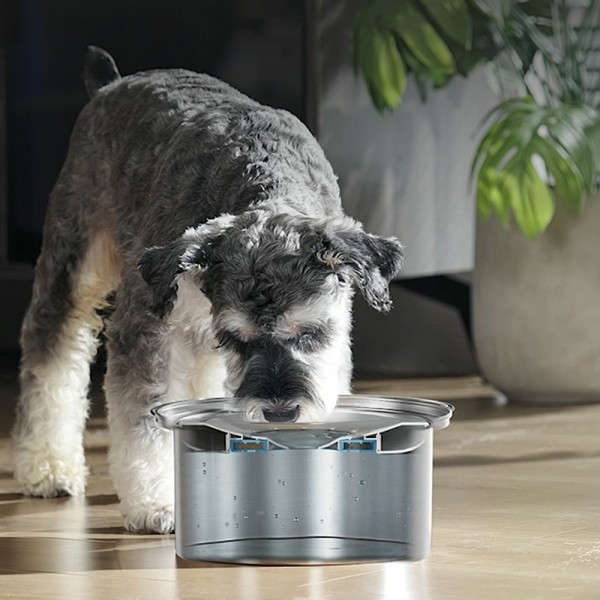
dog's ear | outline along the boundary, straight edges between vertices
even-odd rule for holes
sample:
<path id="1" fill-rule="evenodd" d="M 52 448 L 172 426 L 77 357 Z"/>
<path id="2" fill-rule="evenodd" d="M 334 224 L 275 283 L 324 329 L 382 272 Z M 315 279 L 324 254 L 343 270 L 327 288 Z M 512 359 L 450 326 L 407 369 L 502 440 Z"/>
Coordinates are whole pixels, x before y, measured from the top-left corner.
<path id="1" fill-rule="evenodd" d="M 150 287 L 152 292 L 152 310 L 161 318 L 171 311 L 176 295 L 178 278 L 184 273 L 193 269 L 202 270 L 209 266 L 215 247 L 222 232 L 231 225 L 233 218 L 228 214 L 198 227 L 189 229 L 179 238 L 164 246 L 152 247 L 145 250 L 138 262 L 138 268 L 142 277 Z"/>
<path id="2" fill-rule="evenodd" d="M 389 283 L 399 272 L 403 263 L 403 245 L 394 237 L 386 238 L 366 233 L 359 229 L 350 231 L 341 231 L 331 236 L 317 256 L 318 260 L 336 271 L 343 277 L 350 275 L 350 279 L 361 291 L 369 305 L 378 311 L 386 313 L 391 309 L 392 303 L 389 292 Z"/>
<path id="3" fill-rule="evenodd" d="M 171 311 L 177 290 L 177 282 L 180 275 L 194 268 L 201 269 L 208 265 L 209 257 L 209 244 L 203 246 L 187 243 L 180 239 L 165 246 L 148 248 L 143 253 L 138 263 L 139 272 L 151 288 L 152 296 L 152 311 L 162 318 Z"/>

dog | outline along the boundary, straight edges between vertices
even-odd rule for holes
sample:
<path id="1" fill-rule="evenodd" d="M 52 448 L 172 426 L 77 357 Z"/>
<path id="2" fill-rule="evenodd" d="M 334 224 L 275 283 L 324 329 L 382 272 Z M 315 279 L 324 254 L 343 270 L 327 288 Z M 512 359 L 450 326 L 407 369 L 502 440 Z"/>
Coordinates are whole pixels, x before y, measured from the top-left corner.
<path id="1" fill-rule="evenodd" d="M 110 439 L 109 464 L 127 530 L 162 533 L 174 531 L 172 437 L 156 425 L 149 410 L 160 403 L 191 398 L 233 396 L 250 419 L 266 421 L 320 421 L 334 408 L 339 394 L 351 393 L 351 301 L 356 286 L 373 308 L 386 313 L 391 307 L 389 284 L 401 268 L 404 252 L 399 240 L 367 234 L 362 225 L 343 213 L 337 179 L 318 142 L 298 119 L 286 111 L 263 106 L 213 77 L 184 70 L 154 70 L 121 77 L 112 56 L 93 45 L 87 51 L 83 76 L 90 100 L 81 111 L 72 132 L 67 156 L 49 201 L 40 256 L 36 264 L 32 299 L 21 329 L 20 395 L 14 432 L 15 475 L 27 496 L 83 495 L 87 474 L 82 441 L 87 413 L 90 370 L 104 328 L 108 363 L 104 382 Z M 110 316 L 104 323 L 101 314 L 110 305 Z"/>

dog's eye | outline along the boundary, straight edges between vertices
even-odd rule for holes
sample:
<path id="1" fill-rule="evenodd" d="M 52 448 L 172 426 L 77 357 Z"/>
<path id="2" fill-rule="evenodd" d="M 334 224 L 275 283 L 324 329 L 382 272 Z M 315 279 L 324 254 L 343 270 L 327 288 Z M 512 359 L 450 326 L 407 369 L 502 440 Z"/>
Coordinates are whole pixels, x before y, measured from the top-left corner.
<path id="1" fill-rule="evenodd" d="M 223 330 L 217 333 L 217 344 L 216 348 L 224 348 L 235 351 L 239 354 L 246 354 L 249 349 L 250 343 L 241 339 L 231 332 L 226 330 Z"/>
<path id="2" fill-rule="evenodd" d="M 304 333 L 298 337 L 296 341 L 296 345 L 302 350 L 307 351 L 312 350 L 314 346 L 316 341 L 314 335 L 310 333 Z"/>
<path id="3" fill-rule="evenodd" d="M 304 330 L 299 336 L 294 339 L 294 344 L 298 350 L 305 352 L 315 351 L 323 345 L 326 340 L 326 336 L 325 331 L 318 327 L 313 327 Z"/>

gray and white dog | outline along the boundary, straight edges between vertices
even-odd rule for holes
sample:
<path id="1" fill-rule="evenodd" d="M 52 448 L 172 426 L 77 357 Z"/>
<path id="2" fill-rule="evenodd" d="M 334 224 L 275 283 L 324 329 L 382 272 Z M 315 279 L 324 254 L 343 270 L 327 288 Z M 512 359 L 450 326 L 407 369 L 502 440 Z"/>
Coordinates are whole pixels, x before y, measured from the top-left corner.
<path id="1" fill-rule="evenodd" d="M 72 132 L 68 154 L 49 202 L 42 250 L 36 267 L 33 297 L 22 328 L 21 393 L 14 432 L 15 474 L 26 494 L 45 497 L 83 494 L 87 472 L 82 440 L 88 408 L 89 371 L 104 324 L 99 314 L 112 297 L 113 310 L 106 324 L 108 365 L 105 382 L 110 440 L 109 462 L 126 528 L 136 531 L 168 532 L 173 530 L 173 461 L 170 435 L 155 426 L 150 407 L 172 400 L 233 395 L 252 419 L 318 421 L 334 407 L 339 394 L 349 393 L 351 373 L 350 331 L 352 287 L 357 286 L 375 309 L 386 312 L 391 307 L 388 284 L 400 269 L 403 249 L 397 240 L 366 234 L 361 225 L 343 213 L 336 178 L 319 145 L 304 125 L 290 113 L 261 105 L 215 78 L 183 70 L 157 70 L 121 77 L 111 56 L 97 47 L 88 48 L 83 78 L 91 99 L 83 109 Z"/>

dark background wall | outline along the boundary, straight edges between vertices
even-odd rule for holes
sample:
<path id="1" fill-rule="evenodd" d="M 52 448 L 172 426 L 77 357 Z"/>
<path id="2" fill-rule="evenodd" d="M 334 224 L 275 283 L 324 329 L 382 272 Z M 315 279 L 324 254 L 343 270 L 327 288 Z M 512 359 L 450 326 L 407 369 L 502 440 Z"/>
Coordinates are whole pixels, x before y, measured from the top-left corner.
<path id="1" fill-rule="evenodd" d="M 318 91 L 320 2 L 316 0 L 69 0 L 1 0 L 0 5 L 0 307 L 0 352 L 16 353 L 19 326 L 30 296 L 33 263 L 37 257 L 48 196 L 64 159 L 71 128 L 86 99 L 80 76 L 86 46 L 91 43 L 107 48 L 114 56 L 123 75 L 141 69 L 179 67 L 205 72 L 220 78 L 262 102 L 292 111 L 315 131 Z M 444 281 L 440 280 L 428 285 L 426 295 L 417 292 L 407 281 L 392 286 L 396 307 L 389 316 L 378 315 L 357 298 L 355 317 L 355 360 L 358 374 L 407 376 L 464 374 L 476 370 L 459 309 L 439 300 L 444 297 Z"/>

